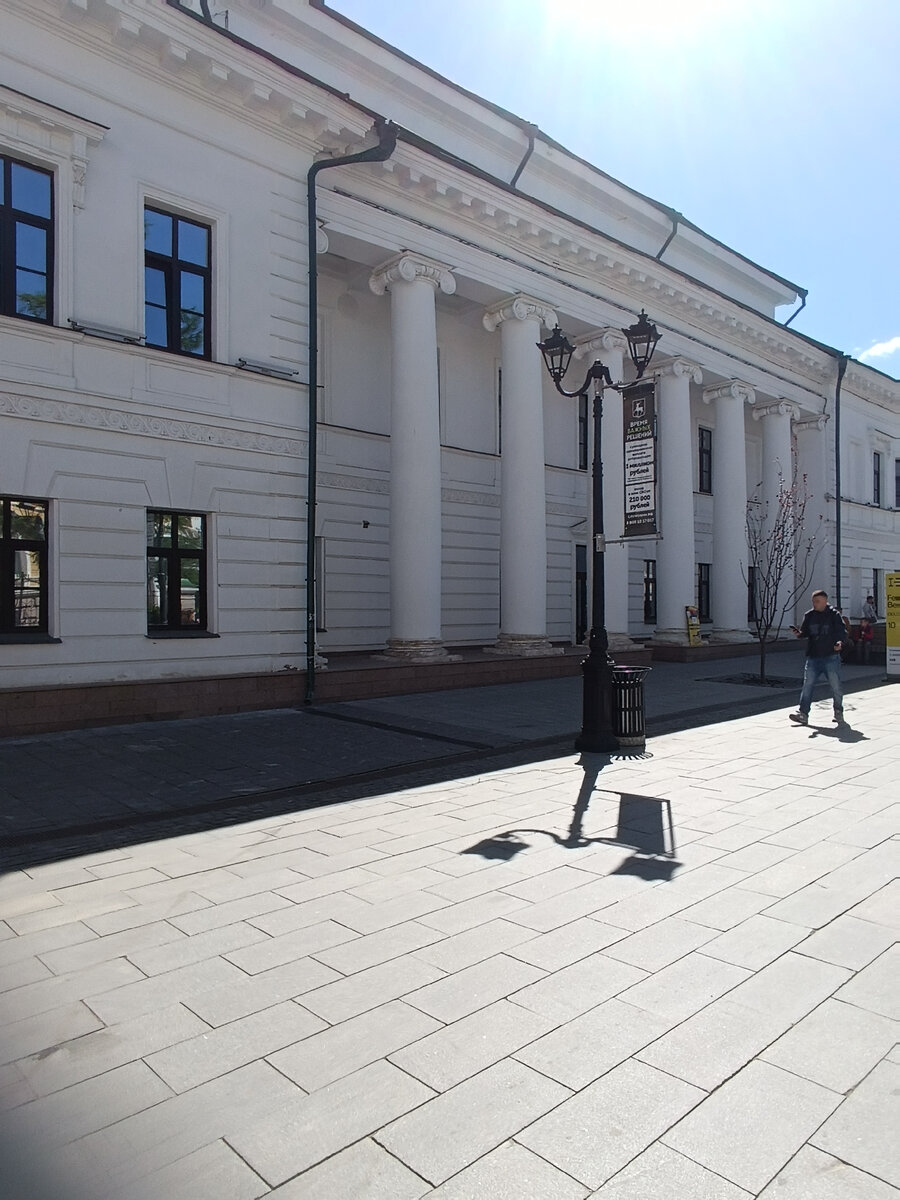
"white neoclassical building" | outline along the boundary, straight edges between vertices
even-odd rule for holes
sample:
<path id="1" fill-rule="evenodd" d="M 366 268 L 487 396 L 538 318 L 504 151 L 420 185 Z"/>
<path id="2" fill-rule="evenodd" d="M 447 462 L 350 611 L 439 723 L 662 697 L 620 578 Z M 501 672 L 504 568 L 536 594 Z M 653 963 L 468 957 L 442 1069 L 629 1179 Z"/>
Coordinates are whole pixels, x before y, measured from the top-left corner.
<path id="1" fill-rule="evenodd" d="M 745 521 L 748 499 L 772 497 L 794 470 L 805 476 L 824 545 L 816 576 L 855 615 L 869 592 L 881 602 L 882 573 L 900 567 L 900 384 L 786 326 L 804 291 L 565 150 L 526 122 L 454 86 L 313 0 L 229 0 L 227 16 L 199 0 L 0 0 L 0 248 L 0 730 L 299 701 L 309 670 L 353 654 L 453 672 L 477 648 L 496 664 L 550 658 L 585 639 L 590 569 L 590 418 L 585 400 L 560 397 L 548 379 L 536 344 L 558 323 L 576 345 L 573 378 L 599 358 L 617 381 L 631 378 L 622 331 L 644 309 L 663 335 L 649 371 L 654 407 L 653 532 L 626 537 L 623 400 L 608 392 L 603 421 L 607 620 L 614 648 L 649 643 L 661 655 L 686 646 L 685 606 L 696 605 L 709 641 L 736 645 L 750 640 Z"/>

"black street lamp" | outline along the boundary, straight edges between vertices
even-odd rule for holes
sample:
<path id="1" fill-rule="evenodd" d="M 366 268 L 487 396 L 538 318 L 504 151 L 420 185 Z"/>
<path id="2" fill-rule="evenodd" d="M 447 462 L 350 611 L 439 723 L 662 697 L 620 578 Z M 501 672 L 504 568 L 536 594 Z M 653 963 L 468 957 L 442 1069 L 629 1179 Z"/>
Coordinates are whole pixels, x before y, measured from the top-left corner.
<path id="1" fill-rule="evenodd" d="M 642 379 L 661 336 L 642 309 L 638 322 L 623 331 L 636 372 L 636 379 L 629 383 L 614 383 L 606 366 L 598 360 L 592 363 L 580 388 L 573 391 L 564 390 L 562 384 L 575 349 L 557 325 L 546 341 L 537 344 L 558 393 L 571 398 L 587 395 L 593 382 L 593 415 L 592 512 L 593 534 L 591 624 L 588 655 L 583 664 L 583 707 L 582 730 L 574 745 L 578 751 L 611 752 L 620 748 L 614 721 L 613 688 L 615 664 L 610 654 L 605 609 L 605 553 L 602 447 L 603 394 L 606 387 L 623 393 Z"/>

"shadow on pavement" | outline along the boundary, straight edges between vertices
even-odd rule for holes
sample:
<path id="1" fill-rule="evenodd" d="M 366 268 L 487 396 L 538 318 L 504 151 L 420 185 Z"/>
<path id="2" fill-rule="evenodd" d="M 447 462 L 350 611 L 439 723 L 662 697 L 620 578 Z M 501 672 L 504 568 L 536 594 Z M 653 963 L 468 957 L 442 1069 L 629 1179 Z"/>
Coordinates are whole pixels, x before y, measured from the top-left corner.
<path id="1" fill-rule="evenodd" d="M 811 739 L 822 735 L 842 742 L 851 744 L 870 739 L 862 731 L 854 729 L 847 724 L 843 723 L 837 725 L 817 726 L 810 723 L 807 727 L 810 731 L 809 735 Z"/>

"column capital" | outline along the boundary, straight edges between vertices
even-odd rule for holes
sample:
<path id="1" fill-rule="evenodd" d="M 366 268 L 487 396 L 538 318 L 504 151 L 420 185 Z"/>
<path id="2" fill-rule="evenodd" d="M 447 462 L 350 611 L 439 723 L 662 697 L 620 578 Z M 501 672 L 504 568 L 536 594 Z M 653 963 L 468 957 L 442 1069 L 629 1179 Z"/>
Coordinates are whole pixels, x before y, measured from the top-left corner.
<path id="1" fill-rule="evenodd" d="M 753 403 L 755 399 L 755 390 L 749 385 L 736 379 L 719 384 L 714 384 L 705 388 L 702 395 L 705 403 L 709 404 L 721 399 L 733 398 L 743 403 Z"/>
<path id="2" fill-rule="evenodd" d="M 527 295 L 519 293 L 492 304 L 485 310 L 482 320 L 484 328 L 489 332 L 494 332 L 503 322 L 511 320 L 525 321 L 529 319 L 537 319 L 541 325 L 551 328 L 558 322 L 555 312 L 539 300 Z"/>
<path id="3" fill-rule="evenodd" d="M 621 330 L 614 327 L 607 327 L 578 339 L 575 344 L 574 358 L 579 359 L 592 355 L 596 356 L 603 352 L 624 352 L 627 347 L 627 340 Z"/>
<path id="4" fill-rule="evenodd" d="M 760 420 L 768 416 L 786 416 L 795 421 L 799 416 L 799 407 L 788 399 L 781 398 L 772 403 L 755 406 L 752 411 L 754 420 Z"/>
<path id="5" fill-rule="evenodd" d="M 795 420 L 794 429 L 799 432 L 810 431 L 815 431 L 819 432 L 824 431 L 828 424 L 829 418 L 824 415 L 818 415 Z"/>
<path id="6" fill-rule="evenodd" d="M 316 230 L 316 253 L 322 255 L 327 253 L 329 249 L 329 240 L 327 234 L 320 223 Z"/>
<path id="7" fill-rule="evenodd" d="M 452 295 L 456 289 L 456 281 L 451 271 L 446 265 L 417 254 L 403 252 L 382 264 L 373 271 L 369 281 L 369 288 L 377 295 L 383 295 L 390 286 L 398 282 L 413 282 L 421 280 L 432 284 L 437 289 L 448 295 Z"/>
<path id="8" fill-rule="evenodd" d="M 679 378 L 687 377 L 690 382 L 697 384 L 702 383 L 702 371 L 699 365 L 681 357 L 674 357 L 653 365 L 651 374 L 657 376 L 665 376 L 669 375 Z"/>

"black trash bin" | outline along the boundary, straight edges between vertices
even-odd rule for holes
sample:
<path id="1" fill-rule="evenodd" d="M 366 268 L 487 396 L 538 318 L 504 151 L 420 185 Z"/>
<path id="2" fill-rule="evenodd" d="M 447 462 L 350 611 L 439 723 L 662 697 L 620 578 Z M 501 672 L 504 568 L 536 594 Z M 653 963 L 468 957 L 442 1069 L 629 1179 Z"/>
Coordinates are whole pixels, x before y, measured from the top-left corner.
<path id="1" fill-rule="evenodd" d="M 620 746 L 643 748 L 646 742 L 644 693 L 644 679 L 652 668 L 632 666 L 616 666 L 613 671 L 612 719 L 614 732 Z"/>

